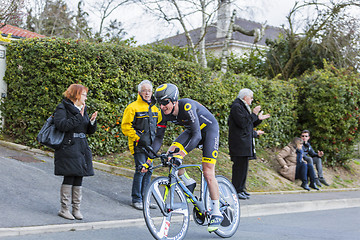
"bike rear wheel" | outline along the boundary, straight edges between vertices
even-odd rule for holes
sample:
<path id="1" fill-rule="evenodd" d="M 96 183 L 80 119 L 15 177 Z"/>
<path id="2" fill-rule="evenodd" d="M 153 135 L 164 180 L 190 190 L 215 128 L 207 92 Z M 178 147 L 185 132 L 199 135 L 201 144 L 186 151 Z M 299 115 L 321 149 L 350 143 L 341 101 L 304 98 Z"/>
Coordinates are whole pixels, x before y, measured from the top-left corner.
<path id="1" fill-rule="evenodd" d="M 156 239 L 170 239 L 179 240 L 184 238 L 188 230 L 190 217 L 189 214 L 189 210 L 186 197 L 178 185 L 176 183 L 173 199 L 173 209 L 169 210 L 170 206 L 170 187 L 169 178 L 165 177 L 156 177 L 149 185 L 143 198 L 144 207 L 143 212 L 146 224 L 153 237 Z M 151 208 L 152 205 L 156 205 L 156 209 Z"/>
<path id="2" fill-rule="evenodd" d="M 214 232 L 220 237 L 227 238 L 233 236 L 237 230 L 240 222 L 240 205 L 236 190 L 230 181 L 226 177 L 218 175 L 219 176 L 215 176 L 219 186 L 220 199 L 220 209 L 224 218 L 219 229 Z M 212 205 L 211 204 L 211 200 L 208 187 L 205 194 L 206 198 L 205 204 L 206 209 L 210 210 Z"/>

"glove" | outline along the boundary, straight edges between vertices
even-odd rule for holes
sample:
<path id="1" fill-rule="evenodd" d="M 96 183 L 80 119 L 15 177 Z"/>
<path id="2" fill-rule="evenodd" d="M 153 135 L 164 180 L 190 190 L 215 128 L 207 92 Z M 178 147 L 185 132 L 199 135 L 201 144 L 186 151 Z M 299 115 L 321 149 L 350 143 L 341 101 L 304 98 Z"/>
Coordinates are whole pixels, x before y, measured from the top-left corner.
<path id="1" fill-rule="evenodd" d="M 146 163 L 145 163 L 141 165 L 141 168 L 149 169 L 150 165 Z"/>
<path id="2" fill-rule="evenodd" d="M 140 173 L 143 168 L 147 169 L 151 168 L 150 167 L 151 162 L 150 164 L 146 162 L 145 163 L 139 166 L 138 169 Z"/>
<path id="3" fill-rule="evenodd" d="M 178 167 L 182 164 L 182 159 L 184 158 L 180 155 L 176 155 L 174 156 L 170 159 L 170 163 L 173 164 Z"/>

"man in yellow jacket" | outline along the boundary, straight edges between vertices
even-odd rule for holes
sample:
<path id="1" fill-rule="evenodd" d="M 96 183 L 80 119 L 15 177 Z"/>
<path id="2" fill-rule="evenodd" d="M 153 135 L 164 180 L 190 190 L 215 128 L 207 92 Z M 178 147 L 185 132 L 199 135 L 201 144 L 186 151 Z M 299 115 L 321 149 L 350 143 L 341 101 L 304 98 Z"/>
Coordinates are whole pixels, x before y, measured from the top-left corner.
<path id="1" fill-rule="evenodd" d="M 138 95 L 137 100 L 128 105 L 125 109 L 121 125 L 121 128 L 124 135 L 128 137 L 128 143 L 131 154 L 133 154 L 135 163 L 135 170 L 132 187 L 132 206 L 137 209 L 142 210 L 143 208 L 142 197 L 145 190 L 151 179 L 152 171 L 143 171 L 142 165 L 148 167 L 147 156 L 142 148 L 146 146 L 150 146 L 154 141 L 159 114 L 159 110 L 155 105 L 155 100 L 152 95 L 153 88 L 152 83 L 148 80 L 143 80 L 138 86 Z"/>

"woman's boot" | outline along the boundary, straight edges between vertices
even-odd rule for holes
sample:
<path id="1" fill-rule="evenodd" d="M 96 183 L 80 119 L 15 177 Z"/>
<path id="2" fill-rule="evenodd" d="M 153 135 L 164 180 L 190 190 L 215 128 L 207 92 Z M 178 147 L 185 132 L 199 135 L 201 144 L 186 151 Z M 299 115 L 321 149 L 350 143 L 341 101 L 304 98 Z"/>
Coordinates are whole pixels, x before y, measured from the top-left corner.
<path id="1" fill-rule="evenodd" d="M 82 187 L 80 186 L 73 186 L 72 189 L 72 214 L 76 219 L 81 220 L 83 219 L 83 216 L 80 211 L 80 205 L 82 197 Z"/>
<path id="2" fill-rule="evenodd" d="M 74 220 L 75 219 L 73 215 L 70 213 L 69 209 L 71 202 L 72 185 L 67 185 L 63 184 L 61 185 L 60 194 L 60 198 L 61 208 L 59 212 L 58 211 L 58 215 L 62 217 L 70 220 Z"/>

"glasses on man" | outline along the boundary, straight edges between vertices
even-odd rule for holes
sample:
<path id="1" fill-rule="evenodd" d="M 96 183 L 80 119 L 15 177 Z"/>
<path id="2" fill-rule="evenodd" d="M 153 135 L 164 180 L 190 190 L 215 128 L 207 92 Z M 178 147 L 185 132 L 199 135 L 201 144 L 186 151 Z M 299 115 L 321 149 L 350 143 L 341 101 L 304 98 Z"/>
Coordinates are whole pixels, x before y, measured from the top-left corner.
<path id="1" fill-rule="evenodd" d="M 152 93 L 152 90 L 141 90 L 142 93 Z"/>
<path id="2" fill-rule="evenodd" d="M 163 99 L 158 101 L 159 105 L 161 105 L 165 106 L 170 103 L 170 99 Z"/>
<path id="3" fill-rule="evenodd" d="M 309 137 L 309 135 L 301 135 L 301 137 Z"/>

